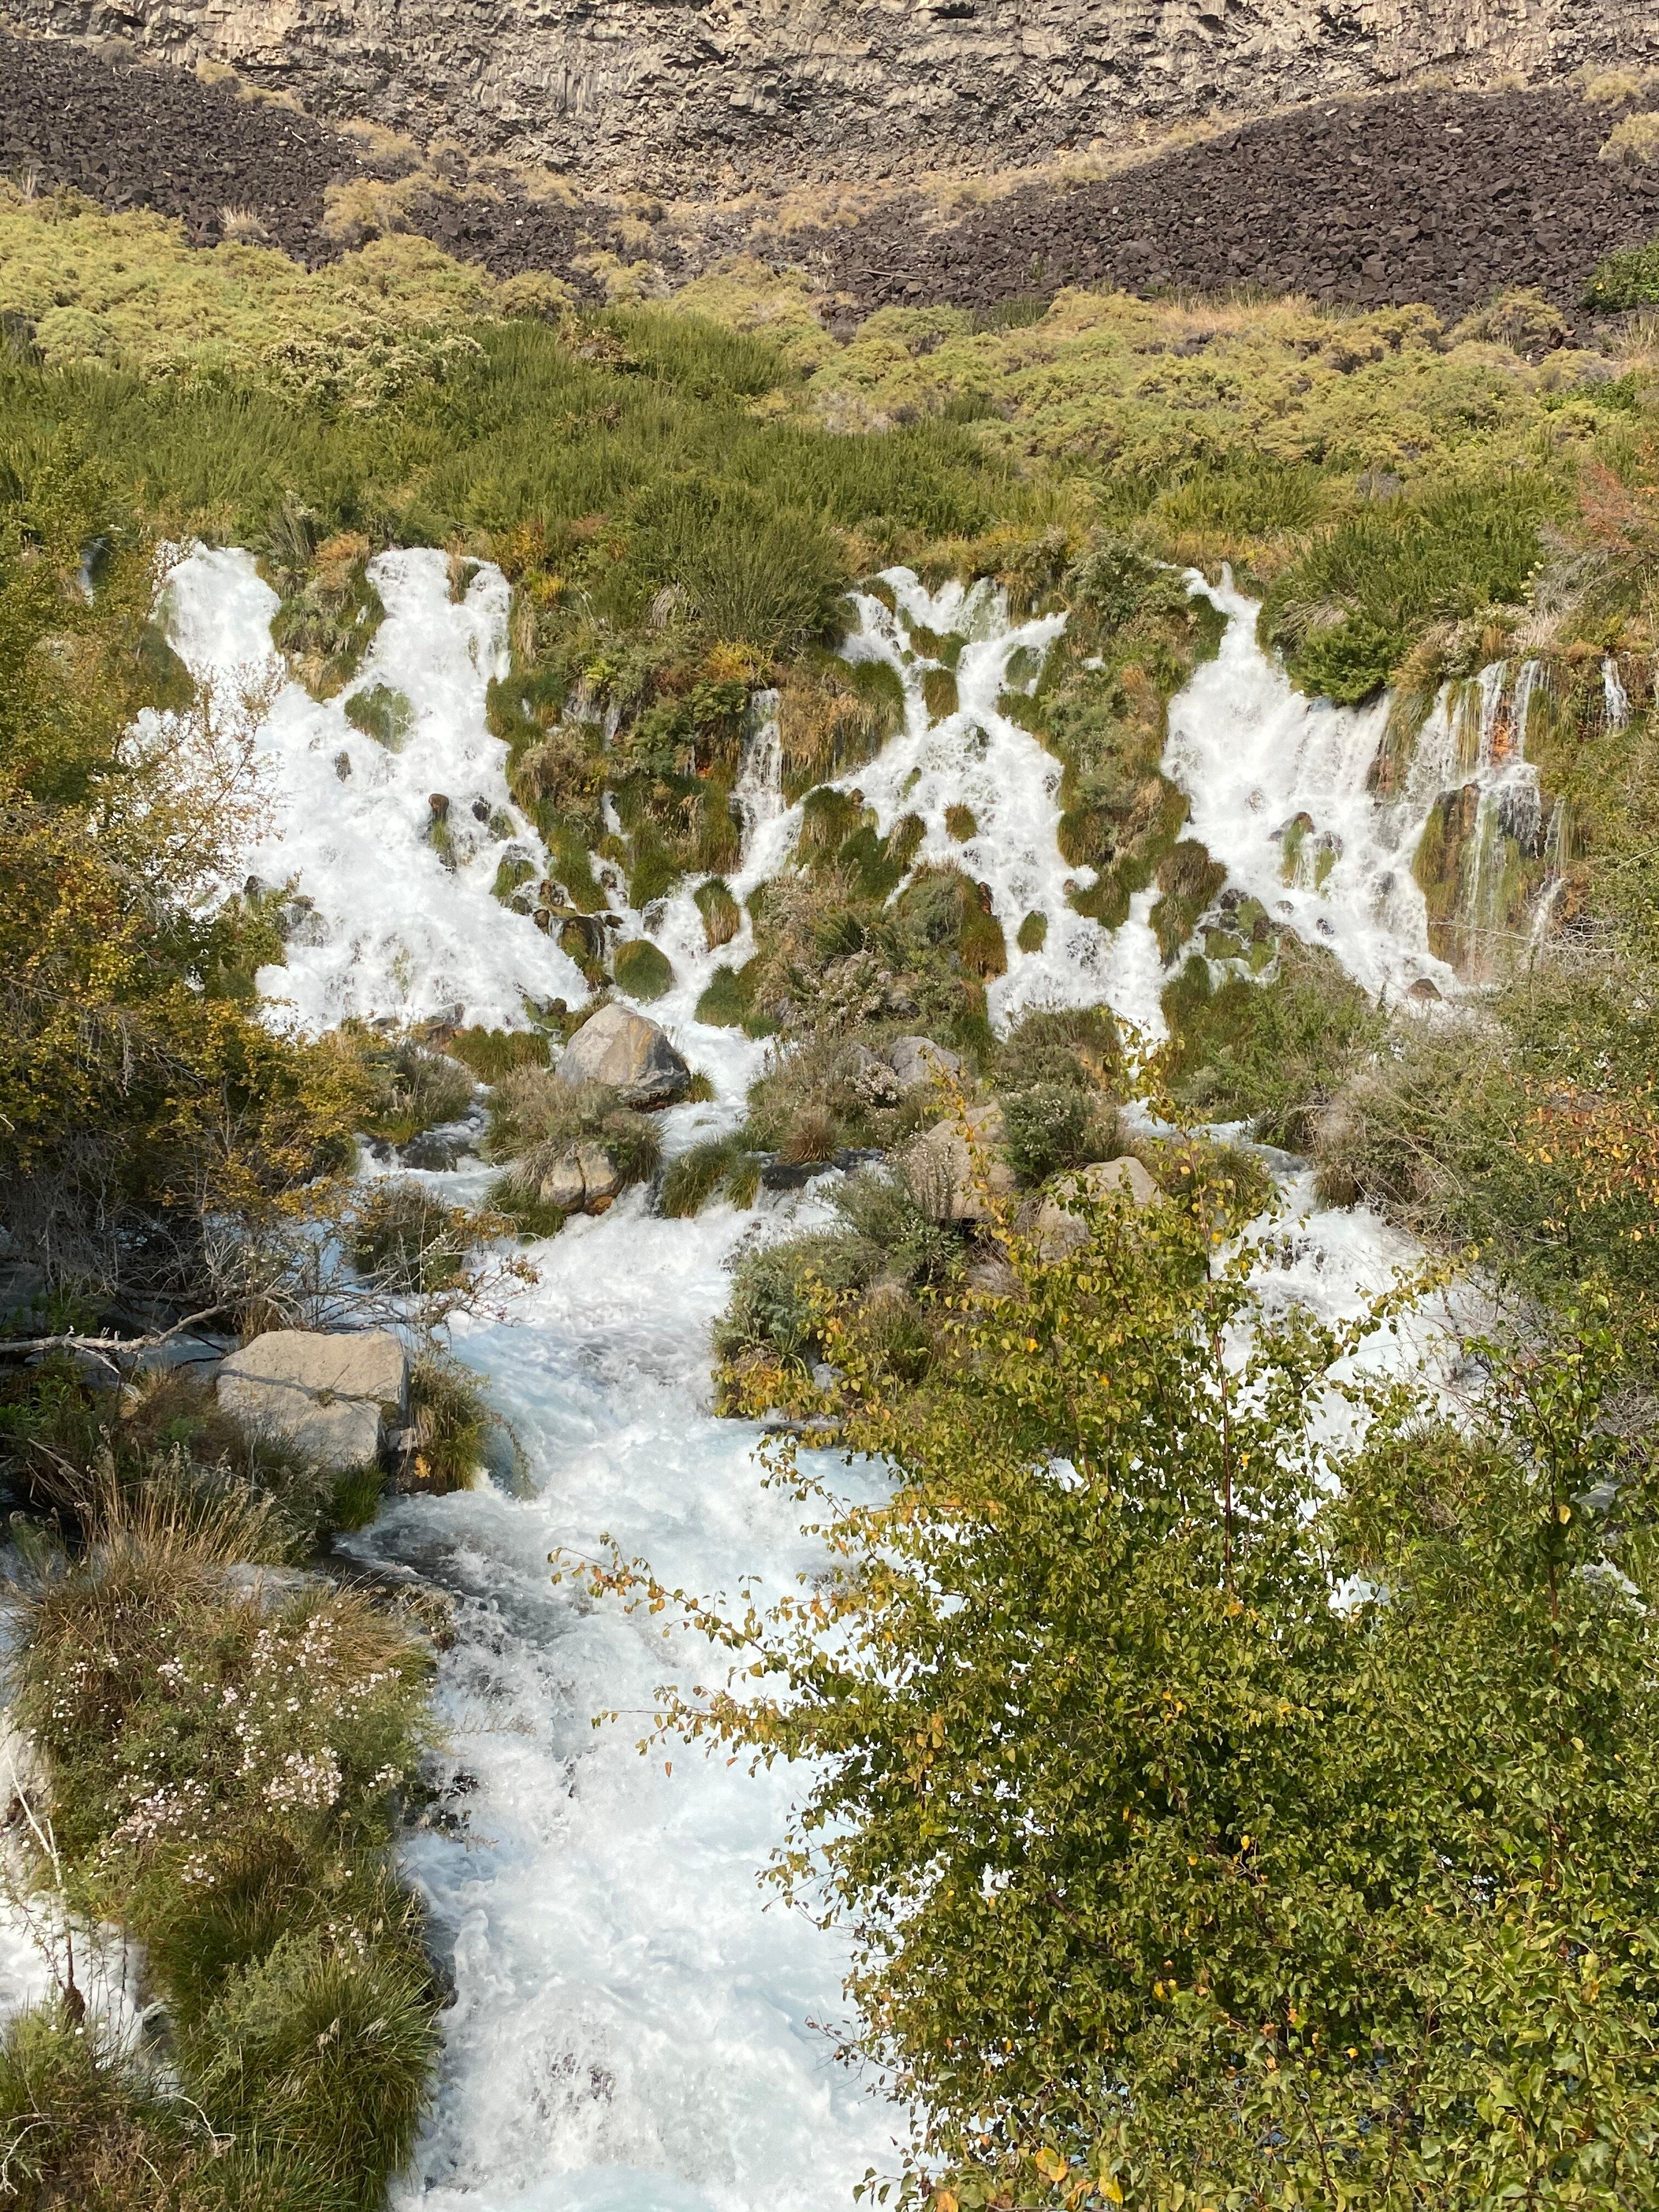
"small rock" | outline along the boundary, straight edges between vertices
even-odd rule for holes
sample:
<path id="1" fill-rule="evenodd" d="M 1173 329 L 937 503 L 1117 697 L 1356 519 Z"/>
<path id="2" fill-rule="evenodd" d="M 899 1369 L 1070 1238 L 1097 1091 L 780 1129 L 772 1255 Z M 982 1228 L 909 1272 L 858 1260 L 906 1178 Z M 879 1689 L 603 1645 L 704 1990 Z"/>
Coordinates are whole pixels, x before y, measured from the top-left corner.
<path id="1" fill-rule="evenodd" d="M 576 1158 L 585 1185 L 585 1201 L 590 1208 L 609 1204 L 621 1188 L 621 1173 L 607 1153 L 597 1145 L 583 1144 L 577 1147 Z"/>
<path id="2" fill-rule="evenodd" d="M 1017 1187 L 1013 1171 L 995 1151 L 1004 1134 L 1002 1109 L 993 1102 L 968 1110 L 968 1138 L 955 1121 L 941 1122 L 916 1139 L 902 1158 L 905 1177 L 918 1204 L 937 1222 L 978 1222 L 990 1218 L 990 1199 L 1011 1196 Z"/>
<path id="3" fill-rule="evenodd" d="M 1411 1000 L 1425 1002 L 1438 1002 L 1442 997 L 1441 992 L 1431 978 L 1418 977 L 1408 988 L 1407 994 Z"/>
<path id="4" fill-rule="evenodd" d="M 558 1158 L 543 1178 L 538 1188 L 538 1197 L 542 1204 L 568 1212 L 580 1211 L 586 1196 L 586 1182 L 577 1154 L 573 1151 Z"/>
<path id="5" fill-rule="evenodd" d="M 598 1083 L 614 1088 L 628 1105 L 644 1108 L 664 1106 L 684 1096 L 690 1083 L 690 1070 L 658 1023 L 614 1001 L 599 1009 L 576 1034 L 561 1058 L 556 1072 L 559 1081 L 567 1084 Z"/>
<path id="6" fill-rule="evenodd" d="M 457 1168 L 462 1157 L 463 1147 L 454 1140 L 428 1130 L 409 1140 L 399 1150 L 401 1164 L 412 1170 L 428 1172 L 450 1172 Z"/>
<path id="7" fill-rule="evenodd" d="M 1019 1289 L 1018 1279 L 1010 1261 L 1001 1252 L 993 1251 L 981 1254 L 969 1262 L 965 1273 L 966 1287 L 984 1295 L 1000 1297 L 1015 1296 Z"/>

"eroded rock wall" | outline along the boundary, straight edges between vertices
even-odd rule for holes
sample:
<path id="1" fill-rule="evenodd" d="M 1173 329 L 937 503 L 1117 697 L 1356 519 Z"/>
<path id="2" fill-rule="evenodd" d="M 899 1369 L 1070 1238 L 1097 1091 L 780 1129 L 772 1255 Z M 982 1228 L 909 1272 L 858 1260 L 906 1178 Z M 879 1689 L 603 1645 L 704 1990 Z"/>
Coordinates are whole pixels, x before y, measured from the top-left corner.
<path id="1" fill-rule="evenodd" d="M 467 145 L 606 182 L 697 192 L 935 167 L 986 172 L 1029 163 L 1145 125 L 1220 111 L 1246 114 L 1315 95 L 1381 90 L 1432 74 L 1460 85 L 1559 79 L 1577 68 L 1659 62 L 1659 12 L 1650 0 L 7 0 L 7 14 L 24 28 L 77 36 L 118 34 L 175 61 L 216 60 L 295 93 L 313 112 L 368 116 L 424 140 L 448 133 Z"/>

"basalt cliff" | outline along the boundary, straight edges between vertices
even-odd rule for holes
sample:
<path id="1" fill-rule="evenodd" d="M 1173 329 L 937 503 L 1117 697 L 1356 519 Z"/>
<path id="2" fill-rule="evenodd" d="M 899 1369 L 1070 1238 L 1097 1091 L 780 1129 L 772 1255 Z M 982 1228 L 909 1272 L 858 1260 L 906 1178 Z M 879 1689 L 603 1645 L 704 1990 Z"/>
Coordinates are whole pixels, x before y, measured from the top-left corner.
<path id="1" fill-rule="evenodd" d="M 9 16 L 24 29 L 79 36 L 118 36 L 171 61 L 224 63 L 268 88 L 289 89 L 313 112 L 366 116 L 426 141 L 451 136 L 472 153 L 494 152 L 615 185 L 725 194 L 744 186 L 939 168 L 973 172 L 1011 167 L 1218 112 L 1244 115 L 1310 98 L 1380 91 L 1413 82 L 1488 88 L 1507 80 L 1556 81 L 1579 69 L 1638 67 L 1659 59 L 1659 14 L 1644 0 L 11 0 Z"/>

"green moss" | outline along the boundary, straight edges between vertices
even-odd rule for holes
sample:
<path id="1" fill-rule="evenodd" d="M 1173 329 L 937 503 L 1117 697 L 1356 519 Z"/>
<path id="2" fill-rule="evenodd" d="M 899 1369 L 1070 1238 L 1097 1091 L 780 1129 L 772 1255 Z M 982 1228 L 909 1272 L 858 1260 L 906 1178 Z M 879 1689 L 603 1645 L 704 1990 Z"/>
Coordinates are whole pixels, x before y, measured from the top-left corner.
<path id="1" fill-rule="evenodd" d="M 922 681 L 923 699 L 930 719 L 935 721 L 943 720 L 956 714 L 958 708 L 958 692 L 956 675 L 952 670 L 943 668 L 929 668 L 924 672 Z"/>
<path id="2" fill-rule="evenodd" d="M 504 856 L 499 863 L 492 887 L 492 896 L 499 902 L 523 911 L 530 910 L 530 901 L 521 896 L 525 886 L 535 884 L 538 872 L 534 863 L 523 854 Z"/>
<path id="3" fill-rule="evenodd" d="M 970 808 L 962 804 L 952 804 L 945 808 L 945 819 L 947 834 L 955 841 L 966 843 L 980 833 L 977 819 Z"/>
<path id="4" fill-rule="evenodd" d="M 1150 918 L 1164 959 L 1167 963 L 1191 937 L 1202 914 L 1222 890 L 1226 879 L 1225 868 L 1212 860 L 1205 847 L 1196 840 L 1183 840 L 1172 846 L 1158 863 L 1155 880 L 1162 895 L 1153 906 Z"/>
<path id="5" fill-rule="evenodd" d="M 711 877 L 700 884 L 693 896 L 703 921 L 706 945 L 711 951 L 737 935 L 741 923 L 741 909 L 723 878 Z"/>
<path id="6" fill-rule="evenodd" d="M 749 969 L 737 969 L 723 964 L 716 968 L 696 1005 L 695 1019 L 712 1026 L 746 1026 L 752 1009 L 753 977 Z"/>
<path id="7" fill-rule="evenodd" d="M 661 950 L 647 939 L 635 939 L 617 945 L 612 957 L 612 969 L 618 989 L 640 1001 L 649 1002 L 663 996 L 672 987 L 674 977 L 672 964 Z"/>
<path id="8" fill-rule="evenodd" d="M 1025 954 L 1035 954 L 1044 947 L 1048 930 L 1048 916 L 1042 910 L 1034 910 L 1027 914 L 1020 924 L 1016 940 L 1019 950 Z"/>
<path id="9" fill-rule="evenodd" d="M 381 683 L 351 694 L 343 703 L 347 720 L 390 752 L 401 750 L 413 726 L 413 706 L 404 693 Z"/>

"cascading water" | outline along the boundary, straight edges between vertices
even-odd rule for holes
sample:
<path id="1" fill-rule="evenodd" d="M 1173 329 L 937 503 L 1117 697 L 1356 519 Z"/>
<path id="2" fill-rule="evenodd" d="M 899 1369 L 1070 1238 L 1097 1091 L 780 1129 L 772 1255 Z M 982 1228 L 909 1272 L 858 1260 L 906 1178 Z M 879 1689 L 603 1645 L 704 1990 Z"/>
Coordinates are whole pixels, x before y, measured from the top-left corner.
<path id="1" fill-rule="evenodd" d="M 1492 662 L 1471 681 L 1443 686 L 1415 744 L 1406 776 L 1406 805 L 1419 817 L 1415 874 L 1429 892 L 1431 940 L 1465 979 L 1481 981 L 1498 971 L 1512 945 L 1534 938 L 1547 921 L 1565 861 L 1567 814 L 1558 803 L 1547 826 L 1538 774 L 1526 750 L 1534 711 L 1548 696 L 1547 676 L 1538 660 L 1525 659 L 1512 672 L 1509 662 Z"/>
<path id="2" fill-rule="evenodd" d="M 745 1575 L 777 1591 L 817 1558 L 790 1499 L 762 1484 L 754 1428 L 708 1413 L 708 1328 L 727 1297 L 726 1258 L 744 1240 L 820 1217 L 813 1194 L 766 1195 L 753 1216 L 716 1205 L 692 1221 L 655 1218 L 639 1189 L 532 1252 L 541 1277 L 503 1318 L 458 1323 L 457 1350 L 487 1376 L 523 1448 L 523 1486 L 393 1501 L 353 1546 L 385 1571 L 425 1576 L 455 1598 L 458 1638 L 441 1663 L 440 1818 L 406 1846 L 453 1978 L 439 2100 L 407 2198 L 453 2212 L 769 2212 L 777 2203 L 844 2209 L 866 2167 L 887 2164 L 901 2118 L 833 2062 L 817 2023 L 839 2016 L 839 1941 L 766 1899 L 757 1881 L 803 1778 L 636 1752 L 661 1681 L 722 1679 L 707 1647 L 550 1582 L 549 1551 L 594 1552 L 604 1533 L 688 1589 L 731 1591 Z M 410 702 L 408 738 L 392 751 L 293 684 L 281 688 L 260 732 L 274 825 L 252 867 L 311 905 L 262 988 L 308 1029 L 356 1015 L 414 1020 L 460 1003 L 469 1021 L 516 1024 L 526 999 L 583 995 L 578 972 L 533 921 L 490 895 L 503 860 L 547 860 L 507 798 L 504 746 L 485 727 L 486 683 L 504 664 L 507 587 L 485 567 L 456 603 L 441 554 L 384 554 L 373 568 L 388 613 L 352 693 L 383 685 Z M 1164 971 L 1141 894 L 1115 933 L 1076 913 L 1066 895 L 1091 879 L 1057 852 L 1059 764 L 1003 711 L 1007 694 L 1033 682 L 1061 618 L 1013 623 L 990 586 L 930 593 L 899 570 L 859 604 L 850 656 L 884 659 L 904 686 L 904 728 L 878 758 L 840 780 L 876 809 L 884 831 L 909 811 L 923 818 L 922 857 L 958 862 L 988 886 L 1012 945 L 992 1009 L 1103 1000 L 1156 1036 Z M 1223 655 L 1175 702 L 1168 764 L 1192 794 L 1196 833 L 1290 925 L 1323 939 L 1373 988 L 1437 974 L 1410 876 L 1409 802 L 1391 813 L 1364 791 L 1380 723 L 1299 702 L 1255 648 L 1251 605 L 1225 587 Z M 672 960 L 675 986 L 653 1008 L 719 1095 L 662 1117 L 669 1152 L 736 1120 L 764 1048 L 693 1017 L 715 960 L 739 963 L 753 948 L 750 923 L 711 952 L 694 900 L 680 890 L 647 916 L 618 910 L 625 937 L 646 927 Z M 1339 1317 L 1382 1285 L 1412 1249 L 1367 1213 L 1319 1212 L 1306 1170 L 1279 1163 L 1293 1224 L 1263 1263 L 1263 1296 Z M 196 553 L 170 582 L 173 636 L 196 673 L 222 686 L 269 667 L 274 599 L 242 553 Z M 745 851 L 730 882 L 739 898 L 786 861 L 800 817 L 783 799 L 775 717 L 762 701 L 740 765 Z M 1341 846 L 1322 878 L 1285 884 L 1274 825 L 1302 811 Z M 918 628 L 955 653 L 956 710 L 930 717 Z M 486 1177 L 477 1165 L 422 1178 L 451 1197 L 476 1199 Z M 1048 921 L 1040 951 L 1018 951 L 1014 932 L 1032 911 Z M 433 837 L 432 793 L 449 799 L 447 852 Z M 946 805 L 971 809 L 973 836 L 950 836 Z"/>

